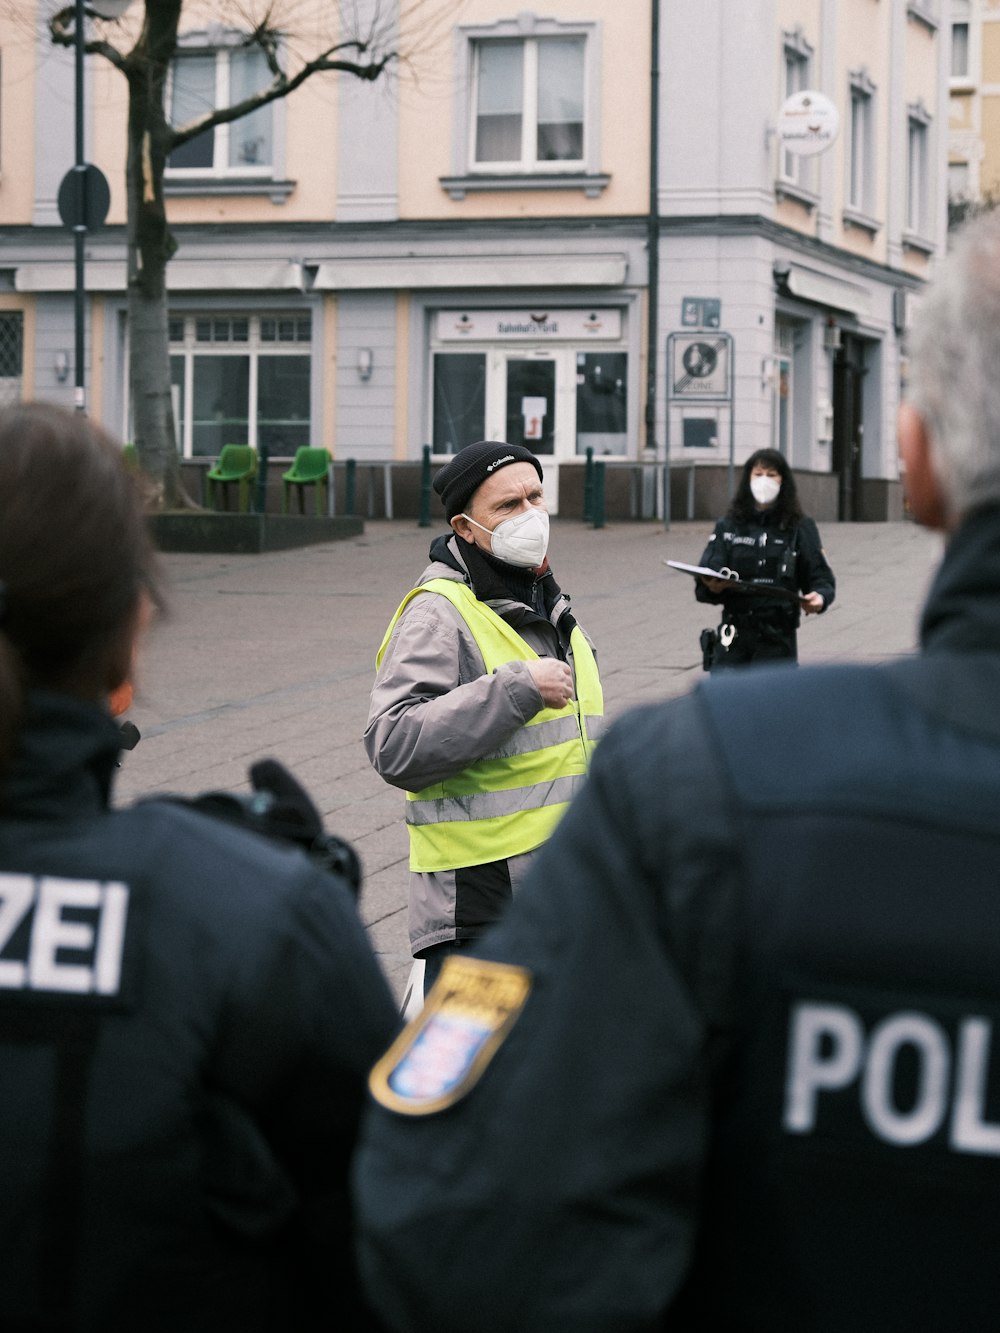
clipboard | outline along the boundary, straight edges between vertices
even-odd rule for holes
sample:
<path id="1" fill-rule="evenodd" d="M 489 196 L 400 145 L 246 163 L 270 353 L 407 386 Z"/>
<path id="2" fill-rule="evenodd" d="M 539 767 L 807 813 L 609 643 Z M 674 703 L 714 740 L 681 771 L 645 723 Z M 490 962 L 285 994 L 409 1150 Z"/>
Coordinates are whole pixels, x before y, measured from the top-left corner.
<path id="1" fill-rule="evenodd" d="M 759 595 L 800 603 L 800 594 L 779 585 L 753 580 L 740 580 L 738 574 L 725 567 L 717 569 L 666 559 L 662 562 L 672 568 L 695 577 L 709 577 L 715 579 L 723 579 L 732 586 L 726 588 L 722 596 L 737 595 Z"/>

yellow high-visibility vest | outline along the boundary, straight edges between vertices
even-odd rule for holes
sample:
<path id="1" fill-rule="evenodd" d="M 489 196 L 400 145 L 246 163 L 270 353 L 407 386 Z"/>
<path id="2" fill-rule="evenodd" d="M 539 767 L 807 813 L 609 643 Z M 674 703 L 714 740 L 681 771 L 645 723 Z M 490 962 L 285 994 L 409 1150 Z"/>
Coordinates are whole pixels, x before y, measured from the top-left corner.
<path id="1" fill-rule="evenodd" d="M 488 863 L 533 850 L 547 840 L 582 782 L 603 721 L 603 694 L 595 657 L 582 631 L 575 625 L 570 634 L 576 697 L 562 709 L 543 708 L 493 752 L 482 757 L 457 774 L 420 791 L 406 793 L 411 871 L 430 872 Z M 468 585 L 449 579 L 434 579 L 408 593 L 390 623 L 375 660 L 379 666 L 399 616 L 414 597 L 429 594 L 445 596 L 463 617 L 482 655 L 487 675 L 506 662 L 538 660 L 538 655 L 510 625 L 476 597 Z"/>

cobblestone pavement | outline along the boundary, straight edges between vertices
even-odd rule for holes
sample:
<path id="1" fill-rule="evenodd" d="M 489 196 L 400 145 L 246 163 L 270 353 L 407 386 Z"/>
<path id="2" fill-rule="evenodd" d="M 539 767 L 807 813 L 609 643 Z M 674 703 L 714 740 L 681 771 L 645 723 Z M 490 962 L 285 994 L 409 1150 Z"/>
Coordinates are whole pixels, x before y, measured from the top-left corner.
<path id="1" fill-rule="evenodd" d="M 412 521 L 371 522 L 356 539 L 260 555 L 171 555 L 164 558 L 171 590 L 171 615 L 151 635 L 140 670 L 136 702 L 129 715 L 142 732 L 142 742 L 124 761 L 117 788 L 117 802 L 158 791 L 191 794 L 215 788 L 245 789 L 248 764 L 270 755 L 285 763 L 311 791 L 331 830 L 353 841 L 365 869 L 362 914 L 391 985 L 400 995 L 410 966 L 406 929 L 407 853 L 402 794 L 384 784 L 370 768 L 361 741 L 378 643 L 400 599 L 424 567 L 428 546 L 438 529 L 421 529 Z M 598 649 L 609 714 L 686 691 L 701 678 L 698 632 L 713 621 L 710 609 L 694 602 L 691 579 L 664 566 L 666 558 L 697 562 L 712 525 L 706 522 L 612 524 L 597 531 L 566 519 L 553 521 L 550 549 L 554 571 Z M 826 524 L 820 529 L 838 581 L 838 599 L 828 614 L 805 621 L 799 635 L 801 662 L 883 659 L 915 651 L 920 604 L 941 551 L 941 539 L 906 522 L 886 524 Z"/>

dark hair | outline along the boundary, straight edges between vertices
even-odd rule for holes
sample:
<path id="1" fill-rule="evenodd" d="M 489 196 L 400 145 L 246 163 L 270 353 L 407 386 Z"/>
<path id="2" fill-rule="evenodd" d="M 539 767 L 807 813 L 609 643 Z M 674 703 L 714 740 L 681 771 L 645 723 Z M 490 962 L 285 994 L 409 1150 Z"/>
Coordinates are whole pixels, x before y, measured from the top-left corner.
<path id="1" fill-rule="evenodd" d="M 34 686 L 98 697 L 114 664 L 126 652 L 125 636 L 145 591 L 157 605 L 161 600 L 156 560 L 134 478 L 124 465 L 121 446 L 85 416 L 50 404 L 31 403 L 0 410 L 0 773 L 9 766 L 23 719 L 26 690 Z"/>
<path id="2" fill-rule="evenodd" d="M 754 467 L 759 464 L 776 469 L 781 477 L 781 489 L 773 507 L 779 526 L 787 526 L 801 518 L 803 513 L 799 499 L 793 473 L 785 457 L 775 449 L 765 448 L 756 451 L 745 461 L 740 479 L 726 516 L 736 521 L 746 522 L 752 520 L 759 511 L 750 488 L 750 478 Z"/>

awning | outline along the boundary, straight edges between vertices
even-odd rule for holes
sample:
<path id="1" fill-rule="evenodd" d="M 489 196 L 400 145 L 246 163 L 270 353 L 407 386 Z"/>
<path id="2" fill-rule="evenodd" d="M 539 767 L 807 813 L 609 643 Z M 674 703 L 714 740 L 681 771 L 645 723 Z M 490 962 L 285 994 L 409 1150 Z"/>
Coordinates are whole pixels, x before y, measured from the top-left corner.
<path id="1" fill-rule="evenodd" d="M 167 285 L 170 292 L 197 291 L 256 291 L 302 289 L 302 266 L 299 262 L 283 261 L 222 263 L 211 260 L 191 260 L 177 259 L 167 265 Z M 71 262 L 29 263 L 18 265 L 15 274 L 15 290 L 22 292 L 71 292 L 75 290 L 75 265 Z M 85 285 L 88 292 L 124 292 L 126 285 L 126 268 L 124 260 L 119 262 L 87 261 L 85 268 Z"/>
<path id="2" fill-rule="evenodd" d="M 471 289 L 521 287 L 620 287 L 625 281 L 628 264 L 626 255 L 620 253 L 569 255 L 564 253 L 544 255 L 505 255 L 429 258 L 389 257 L 323 262 L 318 265 L 313 288 L 319 290 Z"/>
<path id="3" fill-rule="evenodd" d="M 857 317 L 871 316 L 871 291 L 867 287 L 793 263 L 788 266 L 787 276 L 782 275 L 783 284 L 788 293 L 803 300 L 853 314 Z"/>

